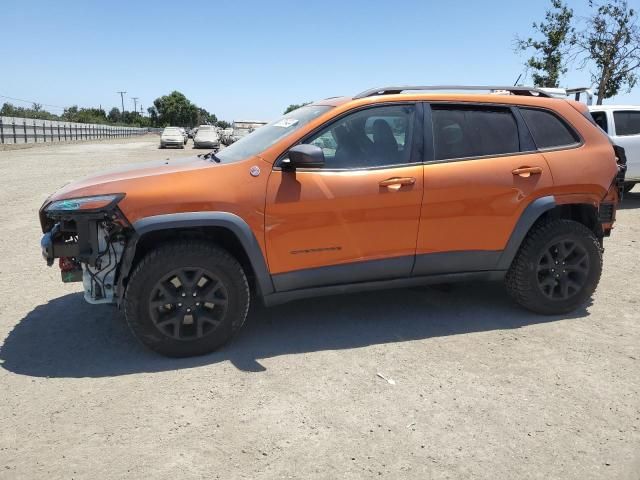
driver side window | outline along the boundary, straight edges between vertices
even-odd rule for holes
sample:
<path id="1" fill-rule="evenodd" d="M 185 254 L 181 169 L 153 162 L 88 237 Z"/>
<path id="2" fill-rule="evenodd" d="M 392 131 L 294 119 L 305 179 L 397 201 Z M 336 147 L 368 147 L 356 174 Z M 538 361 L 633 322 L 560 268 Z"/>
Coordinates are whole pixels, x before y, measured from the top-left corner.
<path id="1" fill-rule="evenodd" d="M 346 116 L 334 122 L 304 142 L 320 147 L 324 151 L 325 161 L 324 169 L 353 169 L 403 164 L 410 163 L 415 105 L 393 105 L 365 109 Z"/>

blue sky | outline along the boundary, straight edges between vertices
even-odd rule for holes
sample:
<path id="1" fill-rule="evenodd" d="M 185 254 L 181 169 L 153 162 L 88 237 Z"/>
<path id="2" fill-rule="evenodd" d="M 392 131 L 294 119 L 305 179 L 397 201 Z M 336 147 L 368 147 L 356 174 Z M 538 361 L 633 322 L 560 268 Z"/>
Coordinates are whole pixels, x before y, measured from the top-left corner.
<path id="1" fill-rule="evenodd" d="M 288 104 L 340 95 L 351 95 L 370 87 L 393 84 L 513 84 L 523 70 L 524 57 L 513 52 L 514 35 L 529 36 L 532 22 L 542 20 L 548 0 L 425 1 L 278 1 L 117 1 L 33 1 L 8 1 L 0 8 L 0 17 L 5 45 L 0 66 L 0 94 L 57 106 L 120 106 L 119 90 L 127 90 L 125 108 L 132 109 L 130 97 L 137 96 L 146 110 L 156 97 L 177 89 L 194 102 L 226 120 L 246 118 L 270 120 L 278 116 Z M 590 73 L 573 68 L 562 83 L 571 86 L 590 84 Z M 607 102 L 640 104 L 640 86 L 630 93 Z M 587 16 L 587 0 L 568 1 L 579 17 Z M 630 4 L 640 10 L 640 0 L 630 0 Z"/>

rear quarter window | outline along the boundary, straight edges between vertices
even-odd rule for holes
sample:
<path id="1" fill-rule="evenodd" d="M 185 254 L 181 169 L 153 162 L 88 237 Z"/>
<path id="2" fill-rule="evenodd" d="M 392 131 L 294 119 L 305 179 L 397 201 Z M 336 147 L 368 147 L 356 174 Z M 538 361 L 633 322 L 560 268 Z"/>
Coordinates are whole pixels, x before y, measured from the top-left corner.
<path id="1" fill-rule="evenodd" d="M 577 133 L 555 114 L 545 110 L 521 107 L 520 110 L 525 121 L 533 137 L 534 141 L 539 149 L 550 148 L 556 148 L 575 145 L 580 142 Z"/>
<path id="2" fill-rule="evenodd" d="M 604 131 L 608 133 L 608 126 L 606 112 L 602 111 L 592 111 L 594 112 L 590 112 L 592 118 L 599 127 Z"/>
<path id="3" fill-rule="evenodd" d="M 640 111 L 617 111 L 613 113 L 615 125 L 616 135 L 620 136 L 639 135 L 640 133 Z"/>

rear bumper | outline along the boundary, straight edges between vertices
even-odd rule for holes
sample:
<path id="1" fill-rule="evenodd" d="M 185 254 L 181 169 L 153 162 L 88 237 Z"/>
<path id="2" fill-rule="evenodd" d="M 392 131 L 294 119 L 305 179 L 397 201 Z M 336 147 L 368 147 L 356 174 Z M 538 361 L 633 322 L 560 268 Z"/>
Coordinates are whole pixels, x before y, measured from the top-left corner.
<path id="1" fill-rule="evenodd" d="M 220 144 L 218 143 L 220 142 L 201 142 L 203 141 L 195 142 L 194 140 L 194 147 L 197 148 L 218 148 Z"/>

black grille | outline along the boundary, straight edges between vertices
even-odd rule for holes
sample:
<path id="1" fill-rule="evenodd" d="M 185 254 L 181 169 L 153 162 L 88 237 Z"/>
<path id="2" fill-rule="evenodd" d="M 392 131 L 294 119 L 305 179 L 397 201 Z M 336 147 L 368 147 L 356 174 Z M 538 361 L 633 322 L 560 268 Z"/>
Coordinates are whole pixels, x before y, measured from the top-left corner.
<path id="1" fill-rule="evenodd" d="M 599 210 L 599 219 L 600 223 L 609 223 L 613 222 L 614 218 L 615 210 L 615 205 L 612 203 L 601 203 Z"/>

